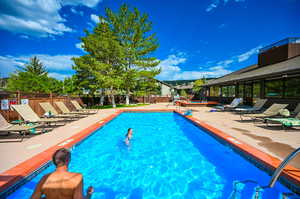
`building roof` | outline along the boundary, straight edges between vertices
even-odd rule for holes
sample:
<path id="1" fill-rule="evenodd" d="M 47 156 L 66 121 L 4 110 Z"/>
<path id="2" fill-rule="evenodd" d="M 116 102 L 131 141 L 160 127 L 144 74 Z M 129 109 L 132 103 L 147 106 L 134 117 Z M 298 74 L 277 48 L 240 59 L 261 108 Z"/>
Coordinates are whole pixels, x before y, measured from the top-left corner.
<path id="1" fill-rule="evenodd" d="M 281 62 L 269 65 L 260 67 L 256 65 L 252 65 L 224 76 L 213 80 L 208 81 L 205 85 L 206 86 L 221 84 L 234 83 L 238 81 L 244 81 L 258 79 L 265 77 L 269 77 L 274 76 L 281 74 L 283 75 L 285 74 L 289 74 L 295 71 L 300 71 L 300 56 L 298 56 Z"/>
<path id="2" fill-rule="evenodd" d="M 157 79 L 156 80 L 156 81 L 167 86 L 171 88 L 173 88 L 175 87 L 169 84 L 164 82 Z"/>
<path id="3" fill-rule="evenodd" d="M 193 87 L 193 85 L 191 84 L 187 85 L 178 85 L 174 87 L 179 90 L 184 89 L 192 89 Z"/>

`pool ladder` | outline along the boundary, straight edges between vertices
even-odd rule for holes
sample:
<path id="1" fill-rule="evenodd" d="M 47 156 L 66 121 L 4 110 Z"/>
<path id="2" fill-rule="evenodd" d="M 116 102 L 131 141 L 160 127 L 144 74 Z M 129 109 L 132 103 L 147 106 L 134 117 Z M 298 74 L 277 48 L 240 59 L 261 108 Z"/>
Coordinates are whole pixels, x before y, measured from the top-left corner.
<path id="1" fill-rule="evenodd" d="M 272 176 L 270 181 L 268 185 L 264 186 L 260 186 L 256 181 L 251 180 L 235 181 L 233 184 L 233 191 L 229 197 L 228 199 L 240 199 L 241 197 L 241 192 L 246 184 L 253 183 L 257 185 L 255 188 L 254 195 L 253 193 L 252 199 L 262 199 L 262 194 L 265 189 L 272 188 L 275 184 L 283 170 L 288 163 L 295 158 L 298 153 L 300 153 L 300 148 L 298 148 L 287 156 L 275 171 Z M 300 199 L 300 196 L 297 197 L 297 195 L 293 193 L 282 193 L 281 198 L 279 199 Z"/>

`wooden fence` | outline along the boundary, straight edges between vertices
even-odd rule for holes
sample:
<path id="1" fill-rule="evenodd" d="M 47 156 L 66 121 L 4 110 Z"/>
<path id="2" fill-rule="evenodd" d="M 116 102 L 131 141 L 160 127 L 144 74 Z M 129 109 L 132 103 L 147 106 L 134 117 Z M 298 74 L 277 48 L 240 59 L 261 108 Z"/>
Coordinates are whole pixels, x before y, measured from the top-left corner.
<path id="1" fill-rule="evenodd" d="M 10 92 L 0 92 L 0 100 L 8 99 L 11 104 L 21 104 L 21 100 L 24 99 L 28 99 L 29 103 L 30 106 L 37 115 L 40 116 L 44 115 L 45 112 L 39 104 L 39 103 L 44 102 L 48 102 L 53 105 L 56 110 L 60 113 L 61 113 L 57 106 L 56 106 L 54 102 L 59 101 L 63 101 L 70 110 L 75 110 L 75 108 L 70 101 L 71 100 L 76 100 L 81 104 L 82 104 L 82 100 L 78 97 L 58 96 L 54 94 L 36 94 L 32 93 Z M 10 122 L 14 120 L 21 119 L 17 112 L 11 109 L 11 107 L 10 106 L 9 110 L 0 110 L 0 114 L 2 114 L 7 121 Z"/>

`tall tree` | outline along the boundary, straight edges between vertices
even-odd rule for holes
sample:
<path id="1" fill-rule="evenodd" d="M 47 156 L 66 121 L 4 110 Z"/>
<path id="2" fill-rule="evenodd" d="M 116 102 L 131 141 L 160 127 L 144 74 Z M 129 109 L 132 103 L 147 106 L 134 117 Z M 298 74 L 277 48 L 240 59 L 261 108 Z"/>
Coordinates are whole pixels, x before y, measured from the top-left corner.
<path id="1" fill-rule="evenodd" d="M 116 107 L 115 101 L 114 97 L 120 87 L 122 83 L 123 73 L 122 74 L 124 65 L 122 64 L 124 59 L 123 53 L 124 51 L 122 47 L 116 37 L 113 33 L 110 26 L 106 22 L 102 21 L 95 27 L 92 33 L 86 31 L 86 36 L 81 38 L 85 51 L 89 53 L 78 58 L 73 58 L 74 64 L 73 69 L 77 70 L 76 75 L 89 74 L 88 76 L 89 78 L 85 80 L 91 83 L 91 79 L 93 83 L 89 85 L 93 90 L 106 89 L 109 93 L 112 103 L 113 107 Z"/>
<path id="2" fill-rule="evenodd" d="M 48 77 L 48 73 L 46 69 L 39 59 L 36 57 L 34 57 L 30 59 L 30 62 L 23 67 L 18 67 L 20 68 L 16 70 L 16 72 L 11 74 L 8 80 L 8 84 L 7 89 L 11 91 L 35 92 L 61 92 L 62 86 L 61 82 L 60 81 L 53 78 Z"/>
<path id="3" fill-rule="evenodd" d="M 147 14 L 141 14 L 137 8 L 130 10 L 126 4 L 123 4 L 120 8 L 118 12 L 114 13 L 111 9 L 107 8 L 106 10 L 106 14 L 104 17 L 100 17 L 100 22 L 108 23 L 112 30 L 125 51 L 124 56 L 125 65 L 123 75 L 123 87 L 126 92 L 126 104 L 129 104 L 129 96 L 132 91 L 135 87 L 139 79 L 142 78 L 146 71 L 151 72 L 148 74 L 152 74 L 152 78 L 161 72 L 156 66 L 160 63 L 156 58 L 151 56 L 151 53 L 155 51 L 159 46 L 155 34 L 151 34 L 150 32 L 152 29 L 152 24 L 149 20 Z"/>

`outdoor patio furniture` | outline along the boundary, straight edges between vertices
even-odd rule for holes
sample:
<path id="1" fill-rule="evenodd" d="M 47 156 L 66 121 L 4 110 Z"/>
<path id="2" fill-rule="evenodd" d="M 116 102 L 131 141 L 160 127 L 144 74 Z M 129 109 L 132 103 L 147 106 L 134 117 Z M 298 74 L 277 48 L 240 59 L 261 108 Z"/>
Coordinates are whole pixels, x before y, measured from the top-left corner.
<path id="1" fill-rule="evenodd" d="M 241 98 L 235 98 L 231 103 L 231 104 L 224 105 L 220 105 L 213 107 L 219 110 L 225 111 L 226 110 L 232 110 L 236 108 L 242 103 L 243 99 Z"/>
<path id="2" fill-rule="evenodd" d="M 86 112 L 92 114 L 96 113 L 100 110 L 98 109 L 88 109 L 84 108 L 75 100 L 71 100 L 71 102 L 77 111 L 81 111 Z"/>
<path id="3" fill-rule="evenodd" d="M 58 118 L 63 118 L 72 120 L 76 120 L 76 115 L 72 114 L 59 114 L 53 106 L 48 102 L 42 102 L 40 103 L 39 103 L 42 108 L 44 111 L 49 113 L 51 117 Z"/>
<path id="4" fill-rule="evenodd" d="M 56 101 L 55 103 L 59 109 L 60 109 L 63 114 L 74 114 L 75 117 L 81 118 L 87 116 L 87 113 L 77 111 L 73 112 L 75 111 L 70 111 L 66 105 L 65 106 L 64 102 L 60 101 Z"/>
<path id="5" fill-rule="evenodd" d="M 253 107 L 246 107 L 240 108 L 236 108 L 233 110 L 241 113 L 251 113 L 259 111 L 261 111 L 261 110 L 267 101 L 267 99 L 258 99 L 256 103 L 255 103 Z"/>
<path id="6" fill-rule="evenodd" d="M 12 108 L 17 111 L 19 115 L 23 118 L 25 122 L 36 123 L 38 123 L 49 126 L 50 128 L 51 124 L 53 124 L 55 125 L 60 122 L 64 122 L 66 121 L 62 118 L 40 118 L 32 109 L 28 104 L 21 104 L 17 105 L 12 105 Z"/>
<path id="7" fill-rule="evenodd" d="M 289 105 L 287 104 L 275 104 L 277 103 L 273 104 L 267 109 L 262 113 L 250 114 L 245 114 L 241 116 L 241 120 L 242 120 L 244 116 L 245 117 L 251 118 L 251 121 L 252 119 L 254 123 L 257 119 L 261 119 L 273 117 L 278 115 L 280 110 L 283 109 Z"/>
<path id="8" fill-rule="evenodd" d="M 269 123 L 278 123 L 282 125 L 283 129 L 286 127 L 295 127 L 300 126 L 300 112 L 298 112 L 298 113 L 295 117 L 283 118 L 265 118 L 267 124 L 269 127 Z"/>
<path id="9" fill-rule="evenodd" d="M 25 134 L 29 132 L 30 134 L 30 131 L 37 127 L 39 127 L 39 125 L 23 125 L 25 124 L 19 125 L 15 125 L 8 123 L 4 117 L 0 113 L 0 131 L 1 133 L 5 132 L 8 136 L 11 132 L 18 132 L 20 134 L 21 140 L 22 142 L 25 135 Z"/>

